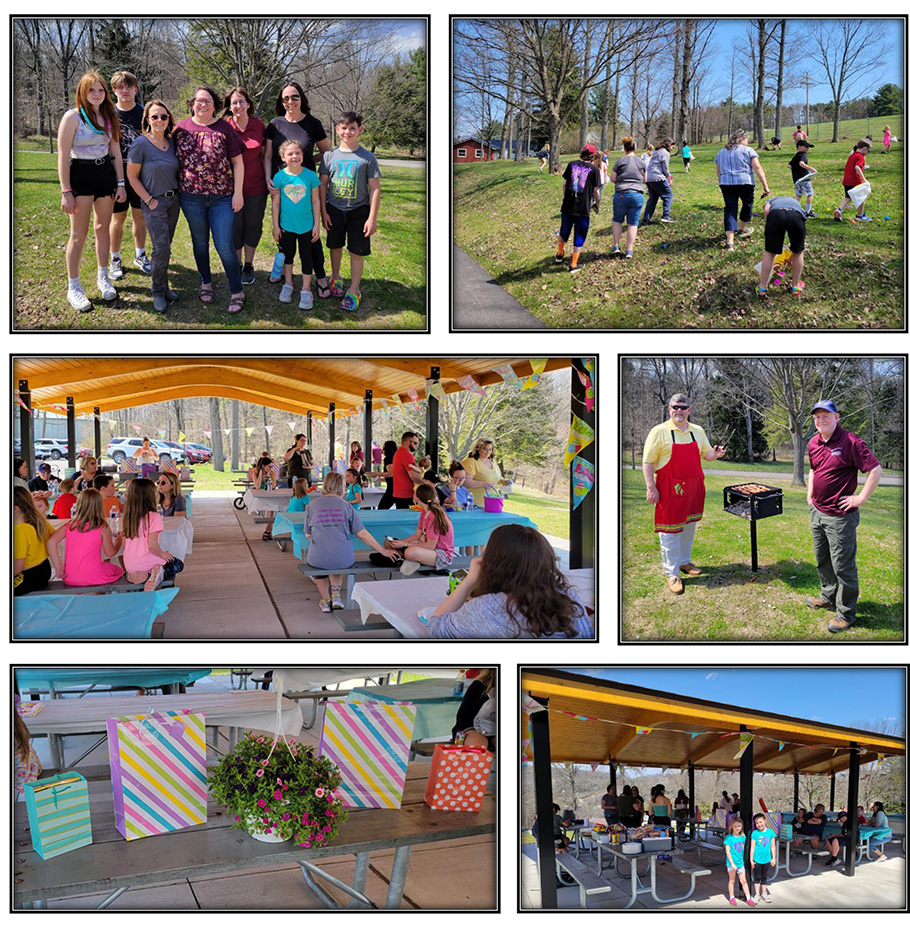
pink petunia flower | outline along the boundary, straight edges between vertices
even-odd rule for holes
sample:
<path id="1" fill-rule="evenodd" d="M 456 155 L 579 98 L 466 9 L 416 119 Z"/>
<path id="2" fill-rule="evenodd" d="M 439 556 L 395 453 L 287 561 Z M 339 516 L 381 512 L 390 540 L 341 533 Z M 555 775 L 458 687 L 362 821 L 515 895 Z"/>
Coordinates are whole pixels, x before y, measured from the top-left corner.
<path id="1" fill-rule="evenodd" d="M 256 777 L 262 777 L 265 773 L 264 769 L 258 769 L 255 774 Z"/>
<path id="2" fill-rule="evenodd" d="M 235 816 L 234 819 L 235 822 L 241 821 L 241 817 L 239 816 Z"/>
<path id="3" fill-rule="evenodd" d="M 324 788 L 320 787 L 316 787 L 318 788 L 315 791 L 315 796 L 316 794 L 317 798 L 321 798 L 325 796 L 325 792 Z"/>
<path id="4" fill-rule="evenodd" d="M 283 799 L 283 795 L 281 791 L 277 790 L 273 792 L 273 796 L 275 800 L 279 800 Z"/>
<path id="5" fill-rule="evenodd" d="M 291 819 L 291 814 L 289 813 L 284 813 L 281 817 L 283 821 L 287 821 Z"/>
<path id="6" fill-rule="evenodd" d="M 257 801 L 257 805 L 262 808 L 264 808 L 268 805 L 264 799 L 260 799 Z"/>
<path id="7" fill-rule="evenodd" d="M 256 739 L 258 744 L 259 742 L 260 744 L 264 742 L 264 737 L 260 736 Z"/>
<path id="8" fill-rule="evenodd" d="M 267 767 L 270 762 L 270 758 L 260 760 L 263 767 Z"/>

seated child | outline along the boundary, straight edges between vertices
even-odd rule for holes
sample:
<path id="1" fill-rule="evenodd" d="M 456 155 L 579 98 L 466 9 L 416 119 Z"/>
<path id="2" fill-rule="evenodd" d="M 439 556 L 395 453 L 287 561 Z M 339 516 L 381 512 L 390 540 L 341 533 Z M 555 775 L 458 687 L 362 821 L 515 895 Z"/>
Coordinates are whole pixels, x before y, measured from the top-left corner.
<path id="1" fill-rule="evenodd" d="M 405 539 L 387 541 L 387 546 L 393 549 L 402 551 L 405 559 L 400 568 L 403 575 L 410 575 L 422 566 L 428 566 L 442 571 L 451 564 L 454 556 L 454 532 L 453 527 L 438 499 L 434 486 L 422 485 L 416 488 L 413 498 L 415 504 L 421 511 L 416 532 Z"/>
<path id="2" fill-rule="evenodd" d="M 345 495 L 345 499 L 355 510 L 359 511 L 363 498 L 363 489 L 359 480 L 359 471 L 355 468 L 348 468 L 345 472 L 346 491 Z"/>
<path id="3" fill-rule="evenodd" d="M 93 487 L 81 492 L 69 520 L 55 531 L 48 544 L 50 558 L 58 578 L 70 586 L 90 586 L 113 582 L 121 578 L 124 571 L 120 566 L 105 561 L 104 557 L 112 558 L 118 553 L 122 540 L 121 535 L 113 537 L 105 518 L 101 493 Z M 60 560 L 59 545 L 65 540 L 64 560 Z"/>
<path id="4" fill-rule="evenodd" d="M 112 511 L 116 510 L 119 514 L 123 514 L 123 506 L 117 494 L 116 486 L 111 475 L 99 474 L 93 478 L 93 487 L 101 494 L 105 520 L 109 519 Z"/>
<path id="5" fill-rule="evenodd" d="M 51 578 L 51 566 L 48 556 L 46 542 L 52 531 L 46 519 L 38 510 L 30 492 L 25 487 L 15 486 L 14 491 L 13 509 L 14 525 L 14 595 L 18 596 L 46 588 Z"/>
<path id="6" fill-rule="evenodd" d="M 70 477 L 59 482 L 59 487 L 60 495 L 56 500 L 53 507 L 52 512 L 55 518 L 62 519 L 68 519 L 76 502 L 75 487 L 75 480 Z"/>
<path id="7" fill-rule="evenodd" d="M 154 591 L 163 580 L 172 578 L 184 568 L 183 562 L 159 546 L 158 537 L 163 528 L 163 520 L 158 511 L 158 496 L 155 484 L 149 479 L 135 479 L 130 484 L 126 499 L 122 524 L 124 543 L 123 563 L 130 583 L 144 583 L 144 591 Z"/>
<path id="8" fill-rule="evenodd" d="M 33 782 L 38 779 L 42 770 L 42 765 L 39 757 L 31 742 L 30 733 L 19 711 L 19 698 L 16 694 L 15 707 L 14 737 L 15 777 L 14 789 L 17 796 L 24 792 L 25 783 Z"/>
<path id="9" fill-rule="evenodd" d="M 308 488 L 308 483 L 305 478 L 300 477 L 295 479 L 290 503 L 287 509 L 288 512 L 303 512 L 309 503 Z"/>

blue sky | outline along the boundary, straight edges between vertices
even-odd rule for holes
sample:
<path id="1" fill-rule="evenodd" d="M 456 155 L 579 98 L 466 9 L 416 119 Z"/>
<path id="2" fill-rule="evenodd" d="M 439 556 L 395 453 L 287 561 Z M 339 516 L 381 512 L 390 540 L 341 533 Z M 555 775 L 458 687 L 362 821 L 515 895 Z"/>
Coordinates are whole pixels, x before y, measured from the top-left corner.
<path id="1" fill-rule="evenodd" d="M 876 731 L 883 720 L 899 724 L 904 724 L 905 676 L 903 668 L 873 671 L 846 667 L 746 669 L 731 667 L 713 666 L 701 668 L 562 668 L 576 673 L 695 698 L 716 701 L 760 711 L 772 712 L 844 726 L 863 727 Z"/>

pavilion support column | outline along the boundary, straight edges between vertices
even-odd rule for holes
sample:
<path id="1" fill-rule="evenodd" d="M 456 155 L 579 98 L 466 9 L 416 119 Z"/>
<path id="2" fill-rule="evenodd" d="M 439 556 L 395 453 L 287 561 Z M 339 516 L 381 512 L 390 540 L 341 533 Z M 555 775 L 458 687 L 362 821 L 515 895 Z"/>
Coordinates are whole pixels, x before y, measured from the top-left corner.
<path id="1" fill-rule="evenodd" d="M 844 854 L 846 876 L 851 877 L 855 875 L 856 853 L 856 846 L 859 839 L 858 830 L 858 801 L 860 754 L 859 747 L 855 742 L 851 742 L 848 776 L 847 810 L 848 814 L 847 831 L 848 840 Z"/>
<path id="2" fill-rule="evenodd" d="M 76 433 L 74 401 L 73 396 L 67 396 L 66 401 L 67 436 L 68 446 L 67 458 L 69 466 L 74 469 L 76 465 L 76 456 L 77 452 Z"/>
<path id="3" fill-rule="evenodd" d="M 427 408 L 426 421 L 426 445 L 425 454 L 431 458 L 431 468 L 438 473 L 439 462 L 438 458 L 439 446 L 439 403 L 437 399 L 427 394 L 426 399 Z M 440 368 L 432 365 L 430 373 L 430 381 L 438 382 L 440 378 Z"/>
<path id="4" fill-rule="evenodd" d="M 18 381 L 18 393 L 24 407 L 20 407 L 19 411 L 20 423 L 20 435 L 21 455 L 28 465 L 28 472 L 31 478 L 35 473 L 35 461 L 34 440 L 31 397 L 27 379 Z"/>
<path id="5" fill-rule="evenodd" d="M 798 813 L 799 805 L 799 770 L 794 770 L 794 784 L 793 809 L 794 813 Z"/>
<path id="6" fill-rule="evenodd" d="M 553 909 L 557 908 L 555 850 L 553 826 L 553 809 L 548 710 L 543 710 L 529 715 L 530 734 L 533 751 L 533 762 L 538 838 L 538 866 L 540 877 L 541 909 Z"/>
<path id="7" fill-rule="evenodd" d="M 312 411 L 308 409 L 306 416 L 306 432 L 307 444 L 311 450 L 313 445 L 312 426 Z"/>
<path id="8" fill-rule="evenodd" d="M 834 811 L 835 807 L 835 791 L 836 775 L 833 771 L 830 776 L 830 794 L 829 809 Z"/>
<path id="9" fill-rule="evenodd" d="M 740 785 L 740 815 L 743 820 L 747 839 L 746 845 L 748 850 L 749 838 L 753 829 L 752 819 L 753 809 L 753 761 L 754 739 L 748 745 L 739 759 Z M 748 856 L 744 860 L 747 882 L 751 887 L 752 882 L 750 862 Z M 740 733 L 748 730 L 745 725 L 740 725 Z"/>
<path id="10" fill-rule="evenodd" d="M 614 785 L 616 784 L 616 766 L 615 761 L 611 759 L 609 763 L 610 783 Z"/>
<path id="11" fill-rule="evenodd" d="M 599 438 L 595 436 L 594 441 L 582 450 L 581 455 L 591 463 L 594 468 L 595 484 L 576 509 L 571 507 L 572 492 L 572 478 L 570 474 L 570 569 L 592 568 L 594 564 L 595 530 L 597 489 L 597 445 Z M 595 430 L 595 410 L 587 411 L 585 401 L 585 388 L 577 372 L 585 372 L 582 360 L 574 357 L 571 361 L 571 390 L 570 417 L 575 415 Z"/>
<path id="12" fill-rule="evenodd" d="M 335 403 L 331 402 L 329 405 L 328 430 L 328 459 L 329 469 L 331 470 L 334 464 L 335 454 L 334 456 L 335 442 Z"/>
<path id="13" fill-rule="evenodd" d="M 101 433 L 100 410 L 96 405 L 93 410 L 94 432 L 94 436 L 95 456 L 98 462 L 98 467 L 100 471 L 102 451 L 101 442 Z"/>
<path id="14" fill-rule="evenodd" d="M 695 788 L 695 768 L 690 759 L 688 763 L 688 784 L 689 806 L 689 812 L 690 818 L 695 819 L 696 815 Z M 690 830 L 690 839 L 693 833 Z"/>
<path id="15" fill-rule="evenodd" d="M 373 406 L 373 391 L 370 389 L 365 390 L 363 409 L 363 419 L 362 444 L 364 459 L 364 468 L 368 470 L 372 470 L 372 428 Z"/>

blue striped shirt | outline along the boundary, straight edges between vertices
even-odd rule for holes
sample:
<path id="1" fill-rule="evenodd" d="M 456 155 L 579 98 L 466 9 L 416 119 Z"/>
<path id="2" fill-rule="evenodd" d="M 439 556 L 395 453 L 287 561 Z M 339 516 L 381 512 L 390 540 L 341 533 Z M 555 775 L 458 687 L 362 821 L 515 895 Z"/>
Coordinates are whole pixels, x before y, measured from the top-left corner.
<path id="1" fill-rule="evenodd" d="M 758 153 L 749 146 L 739 145 L 732 149 L 722 148 L 714 159 L 720 171 L 719 185 L 755 185 L 755 180 L 751 160 L 758 157 Z"/>

